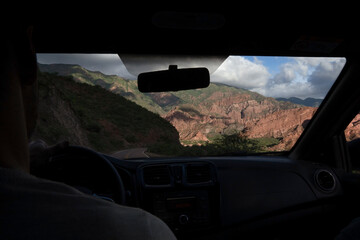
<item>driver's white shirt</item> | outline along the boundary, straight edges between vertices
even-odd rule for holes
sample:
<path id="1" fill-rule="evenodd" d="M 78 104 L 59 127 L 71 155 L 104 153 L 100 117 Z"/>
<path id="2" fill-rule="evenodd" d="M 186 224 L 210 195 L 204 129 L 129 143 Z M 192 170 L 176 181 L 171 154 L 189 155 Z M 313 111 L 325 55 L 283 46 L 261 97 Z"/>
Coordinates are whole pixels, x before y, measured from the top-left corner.
<path id="1" fill-rule="evenodd" d="M 175 237 L 166 224 L 156 217 L 140 209 L 122 206 L 86 195 L 67 185 L 38 178 L 19 170 L 0 168 L 0 239 L 107 239 L 175 239 Z"/>

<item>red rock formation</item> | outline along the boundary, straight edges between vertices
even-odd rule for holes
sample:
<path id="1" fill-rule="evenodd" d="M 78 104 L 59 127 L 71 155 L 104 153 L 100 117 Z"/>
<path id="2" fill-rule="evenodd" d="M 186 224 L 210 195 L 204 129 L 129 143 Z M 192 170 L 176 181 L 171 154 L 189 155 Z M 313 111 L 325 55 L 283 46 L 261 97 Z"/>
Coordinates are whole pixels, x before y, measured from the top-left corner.
<path id="1" fill-rule="evenodd" d="M 306 107 L 281 110 L 271 102 L 266 100 L 261 102 L 250 100 L 236 103 L 233 99 L 224 98 L 214 102 L 209 108 L 209 114 L 192 114 L 183 110 L 176 108 L 169 112 L 164 118 L 171 122 L 179 132 L 180 136 L 180 140 L 195 140 L 208 141 L 210 134 L 226 133 L 226 131 L 234 130 L 243 132 L 248 138 L 276 138 L 281 139 L 280 143 L 271 150 L 286 150 L 292 147 L 304 129 L 305 125 L 311 119 L 317 108 Z"/>
<path id="2" fill-rule="evenodd" d="M 317 109 L 312 107 L 303 107 L 294 109 L 280 110 L 268 115 L 258 121 L 252 125 L 249 125 L 245 131 L 245 135 L 251 138 L 276 138 L 281 139 L 280 143 L 272 148 L 271 150 L 289 150 L 295 143 L 300 136 L 309 120 L 311 119 Z"/>
<path id="3" fill-rule="evenodd" d="M 352 140 L 360 138 L 360 114 L 357 114 L 353 120 L 350 123 L 345 130 L 345 136 L 347 141 L 352 141 Z"/>

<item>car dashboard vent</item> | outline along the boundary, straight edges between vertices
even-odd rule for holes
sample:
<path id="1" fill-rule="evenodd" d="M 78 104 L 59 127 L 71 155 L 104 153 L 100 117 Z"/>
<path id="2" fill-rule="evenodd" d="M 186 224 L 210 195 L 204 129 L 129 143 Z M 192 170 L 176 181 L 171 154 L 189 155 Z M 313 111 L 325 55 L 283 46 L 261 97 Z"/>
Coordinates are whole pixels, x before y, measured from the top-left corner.
<path id="1" fill-rule="evenodd" d="M 322 169 L 323 170 L 320 170 L 316 171 L 315 176 L 315 181 L 318 187 L 322 190 L 328 192 L 332 191 L 335 189 L 336 181 L 333 175 L 330 171 Z"/>
<path id="2" fill-rule="evenodd" d="M 206 164 L 201 164 L 203 165 L 189 165 L 186 167 L 187 177 L 187 182 L 190 183 L 194 184 L 195 183 L 208 183 L 212 181 L 212 177 L 210 165 Z"/>
<path id="3" fill-rule="evenodd" d="M 157 186 L 162 185 L 167 185 L 171 184 L 170 172 L 168 166 L 166 165 L 159 165 L 157 166 L 150 166 L 143 169 L 143 175 L 144 183 L 147 185 Z"/>

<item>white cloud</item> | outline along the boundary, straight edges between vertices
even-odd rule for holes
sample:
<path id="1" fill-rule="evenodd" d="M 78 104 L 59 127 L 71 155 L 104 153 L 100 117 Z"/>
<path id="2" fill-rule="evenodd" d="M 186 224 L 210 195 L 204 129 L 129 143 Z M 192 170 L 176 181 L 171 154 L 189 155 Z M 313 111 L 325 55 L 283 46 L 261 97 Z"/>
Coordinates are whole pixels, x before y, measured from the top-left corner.
<path id="1" fill-rule="evenodd" d="M 211 77 L 212 82 L 219 82 L 234 86 L 251 90 L 270 97 L 294 97 L 305 98 L 309 97 L 320 98 L 324 98 L 326 94 L 339 74 L 345 63 L 345 58 L 334 58 L 304 57 L 289 58 L 277 67 L 277 72 L 272 69 L 273 74 L 271 75 L 268 68 L 271 64 L 269 62 L 271 58 L 262 61 L 255 57 L 251 61 L 244 57 L 236 56 L 230 56 Z"/>
<path id="2" fill-rule="evenodd" d="M 328 90 L 329 90 L 340 73 L 345 63 L 345 59 L 335 59 L 332 61 L 324 61 L 319 64 L 308 78 L 308 82 L 312 85 L 315 91 L 314 93 L 320 96 L 322 96 L 326 94 Z"/>
<path id="3" fill-rule="evenodd" d="M 271 75 L 266 68 L 261 62 L 256 59 L 255 58 L 255 62 L 250 61 L 243 57 L 235 56 L 229 56 L 224 62 L 211 76 L 211 82 L 219 82 L 238 87 L 248 89 L 261 88 L 266 86 L 267 82 Z"/>
<path id="4" fill-rule="evenodd" d="M 279 84 L 292 82 L 296 77 L 296 70 L 294 69 L 292 64 L 286 63 L 287 64 L 283 64 L 280 68 L 280 72 L 276 74 L 272 77 L 268 83 L 272 85 Z"/>
<path id="5" fill-rule="evenodd" d="M 314 91 L 313 87 L 310 83 L 306 82 L 291 82 L 289 83 L 283 83 L 275 85 L 268 86 L 264 91 L 263 94 L 266 96 L 278 98 L 277 97 L 291 98 L 289 97 L 296 97 L 304 99 L 310 97 L 315 97 L 314 95 Z"/>
<path id="6" fill-rule="evenodd" d="M 289 62 L 283 64 L 280 68 L 280 72 L 274 75 L 268 82 L 267 86 L 263 91 L 264 95 L 274 97 L 294 97 L 305 98 L 309 97 L 318 98 L 324 98 L 326 94 L 338 76 L 345 63 L 345 59 L 341 58 L 304 58 L 294 58 Z"/>

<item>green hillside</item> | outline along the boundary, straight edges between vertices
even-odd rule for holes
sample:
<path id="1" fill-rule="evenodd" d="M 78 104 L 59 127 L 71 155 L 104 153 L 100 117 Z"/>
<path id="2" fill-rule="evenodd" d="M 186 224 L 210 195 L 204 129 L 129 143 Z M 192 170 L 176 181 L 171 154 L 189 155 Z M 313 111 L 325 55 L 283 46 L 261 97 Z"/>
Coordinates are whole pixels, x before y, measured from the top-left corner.
<path id="1" fill-rule="evenodd" d="M 46 73 L 39 73 L 39 96 L 40 100 L 38 124 L 34 138 L 40 138 L 44 140 L 49 144 L 54 144 L 65 139 L 72 144 L 87 146 L 103 152 L 110 152 L 128 148 L 143 146 L 148 146 L 155 142 L 164 142 L 171 143 L 175 145 L 179 144 L 179 135 L 175 128 L 168 122 L 159 116 L 132 102 L 99 86 L 92 86 L 92 81 L 98 74 L 102 77 L 101 73 L 92 73 L 85 79 L 83 70 L 81 67 L 79 78 L 75 82 L 72 77 L 60 76 L 56 74 Z M 110 84 L 111 79 L 119 80 L 118 77 L 110 76 L 102 80 L 106 83 Z M 77 66 L 72 66 L 72 71 L 79 69 Z M 79 83 L 82 78 L 84 83 Z M 69 70 L 65 66 L 63 70 Z"/>
<path id="2" fill-rule="evenodd" d="M 91 71 L 84 68 L 78 65 L 66 64 L 38 64 L 40 71 L 45 72 L 53 73 L 57 74 L 61 76 L 71 76 L 76 82 L 85 83 L 93 86 L 96 85 L 100 86 L 112 92 L 120 95 L 151 111 L 160 115 L 165 113 L 162 107 L 161 107 L 153 101 L 149 95 L 141 93 L 138 89 L 136 81 L 127 80 L 115 75 L 106 75 L 98 71 Z"/>

